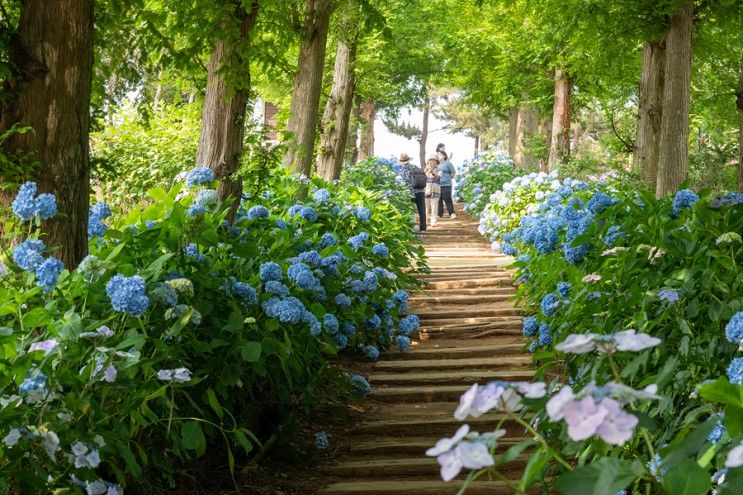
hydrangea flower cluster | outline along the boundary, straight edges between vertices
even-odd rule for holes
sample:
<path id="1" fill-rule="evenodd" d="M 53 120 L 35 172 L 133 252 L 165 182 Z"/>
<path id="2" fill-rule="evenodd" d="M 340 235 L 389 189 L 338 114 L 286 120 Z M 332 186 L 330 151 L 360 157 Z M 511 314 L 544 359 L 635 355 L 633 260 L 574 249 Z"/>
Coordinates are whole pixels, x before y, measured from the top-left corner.
<path id="1" fill-rule="evenodd" d="M 37 186 L 35 182 L 28 181 L 22 184 L 16 196 L 11 205 L 12 211 L 23 221 L 29 221 L 37 217 L 43 220 L 51 218 L 57 213 L 56 199 L 54 195 L 46 193 L 36 196 Z"/>
<path id="2" fill-rule="evenodd" d="M 354 390 L 358 395 L 363 397 L 368 396 L 372 392 L 372 388 L 368 381 L 362 376 L 358 374 L 352 374 L 348 376 L 349 382 Z"/>
<path id="3" fill-rule="evenodd" d="M 100 202 L 93 205 L 89 210 L 88 231 L 88 237 L 91 238 L 100 237 L 109 228 L 105 225 L 104 220 L 112 215 L 111 207 L 104 203 Z"/>
<path id="4" fill-rule="evenodd" d="M 187 187 L 191 188 L 195 186 L 208 184 L 214 181 L 216 177 L 214 173 L 211 169 L 204 167 L 198 167 L 193 169 L 187 174 L 185 182 Z"/>
<path id="5" fill-rule="evenodd" d="M 356 251 L 368 240 L 369 236 L 367 232 L 362 232 L 358 234 L 349 238 L 348 242 Z"/>
<path id="6" fill-rule="evenodd" d="M 685 209 L 688 208 L 699 200 L 699 196 L 695 193 L 687 189 L 677 191 L 672 202 L 672 210 L 670 214 L 671 218 L 676 218 L 684 208 Z"/>
<path id="7" fill-rule="evenodd" d="M 106 292 L 111 301 L 112 306 L 114 310 L 125 313 L 131 316 L 140 316 L 149 307 L 149 300 L 145 293 L 145 283 L 143 277 L 137 276 L 127 277 L 121 274 L 117 274 L 106 284 Z"/>
<path id="8" fill-rule="evenodd" d="M 604 335 L 592 333 L 582 334 L 571 334 L 555 346 L 555 349 L 565 353 L 582 354 L 596 350 L 604 354 L 611 354 L 617 351 L 639 352 L 649 348 L 654 347 L 660 344 L 661 340 L 644 333 L 636 333 L 635 329 L 630 329 L 616 333 Z"/>

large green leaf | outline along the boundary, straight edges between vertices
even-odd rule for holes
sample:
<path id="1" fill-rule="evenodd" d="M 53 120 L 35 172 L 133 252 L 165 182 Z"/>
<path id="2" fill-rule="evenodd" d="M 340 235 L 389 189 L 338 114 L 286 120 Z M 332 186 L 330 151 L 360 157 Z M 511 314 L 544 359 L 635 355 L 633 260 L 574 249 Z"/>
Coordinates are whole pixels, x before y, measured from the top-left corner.
<path id="1" fill-rule="evenodd" d="M 662 484 L 667 494 L 675 495 L 707 495 L 711 488 L 710 476 L 708 472 L 697 464 L 695 460 L 689 459 L 672 469 L 663 477 Z"/>
<path id="2" fill-rule="evenodd" d="M 699 390 L 699 395 L 708 401 L 730 405 L 741 408 L 743 408 L 743 386 L 730 383 L 727 378 L 722 377 L 715 381 L 701 386 Z"/>
<path id="3" fill-rule="evenodd" d="M 566 473 L 559 477 L 556 483 L 557 488 L 563 495 L 614 495 L 631 484 L 643 471 L 642 467 L 638 461 L 631 462 L 612 457 L 605 457 L 593 463 L 581 467 L 571 472 Z"/>
<path id="4" fill-rule="evenodd" d="M 194 421 L 190 421 L 183 424 L 181 430 L 181 439 L 184 447 L 190 450 L 195 450 L 200 456 L 206 451 L 206 441 L 200 423 Z"/>

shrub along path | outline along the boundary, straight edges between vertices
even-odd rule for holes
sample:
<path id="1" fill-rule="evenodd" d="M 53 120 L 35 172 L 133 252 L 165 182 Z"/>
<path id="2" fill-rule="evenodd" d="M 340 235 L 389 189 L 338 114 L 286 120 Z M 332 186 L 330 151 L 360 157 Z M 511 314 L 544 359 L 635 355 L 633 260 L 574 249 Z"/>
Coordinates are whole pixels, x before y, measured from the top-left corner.
<path id="1" fill-rule="evenodd" d="M 432 272 L 424 277 L 428 282 L 423 292 L 410 298 L 411 310 L 421 318 L 421 331 L 410 351 L 404 354 L 389 353 L 381 358 L 372 369 L 369 380 L 373 387 L 362 420 L 354 425 L 335 456 L 337 463 L 325 468 L 335 482 L 318 493 L 325 495 L 356 494 L 370 495 L 455 494 L 463 477 L 448 483 L 441 482 L 437 460 L 425 456 L 425 451 L 441 437 L 453 435 L 461 424 L 452 417 L 460 396 L 473 382 L 484 383 L 493 380 L 532 380 L 531 357 L 522 349 L 521 318 L 511 299 L 515 292 L 510 273 L 504 269 L 512 259 L 493 252 L 477 231 L 477 223 L 463 214 L 460 207 L 457 220 L 444 220 L 424 234 L 424 244 Z M 510 494 L 514 491 L 503 481 L 476 481 L 467 494 Z M 473 431 L 485 432 L 494 430 L 499 418 L 489 415 L 485 418 L 468 421 Z M 498 443 L 505 448 L 523 439 L 514 437 L 524 429 L 516 425 L 504 424 L 511 434 Z M 517 460 L 508 464 L 508 479 L 518 479 L 525 462 Z"/>

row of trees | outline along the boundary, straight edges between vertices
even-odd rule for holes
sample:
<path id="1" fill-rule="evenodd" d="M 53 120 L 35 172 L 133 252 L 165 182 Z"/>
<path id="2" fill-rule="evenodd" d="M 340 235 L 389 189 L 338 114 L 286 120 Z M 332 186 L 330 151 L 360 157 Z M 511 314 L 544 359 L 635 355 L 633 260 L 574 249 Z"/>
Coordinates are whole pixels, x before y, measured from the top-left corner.
<path id="1" fill-rule="evenodd" d="M 686 0 L 628 0 L 605 2 L 582 0 L 490 0 L 479 8 L 463 6 L 444 44 L 453 58 L 451 77 L 465 91 L 467 100 L 483 111 L 503 115 L 509 124 L 509 149 L 517 164 L 534 167 L 537 161 L 528 144 L 536 137 L 549 145 L 542 167 L 551 169 L 567 159 L 579 138 L 576 123 L 580 110 L 590 107 L 607 116 L 605 133 L 618 133 L 624 152 L 632 155 L 632 167 L 659 196 L 675 191 L 687 177 L 690 120 L 697 129 L 699 142 L 726 141 L 743 132 L 743 5 L 735 0 L 702 1 Z M 633 113 L 637 120 L 627 129 L 617 129 L 616 113 Z M 743 151 L 739 154 L 738 184 L 743 188 Z M 743 138 L 736 147 L 743 150 Z"/>
<path id="2" fill-rule="evenodd" d="M 423 0 L 233 0 L 225 2 L 159 0 L 155 1 L 93 0 L 1 0 L 0 17 L 3 27 L 0 62 L 3 93 L 0 121 L 0 154 L 3 160 L 0 201 L 7 207 L 17 183 L 34 177 L 42 190 L 55 192 L 61 216 L 47 227 L 48 243 L 59 247 L 59 257 L 69 266 L 75 266 L 87 252 L 87 220 L 90 190 L 89 130 L 106 122 L 106 114 L 132 92 L 155 106 L 169 94 L 203 102 L 201 131 L 195 165 L 212 168 L 221 180 L 219 198 L 238 197 L 243 185 L 236 173 L 243 159 L 248 105 L 259 94 L 278 103 L 283 112 L 287 143 L 285 165 L 309 176 L 314 172 L 328 180 L 337 179 L 347 153 L 360 159 L 373 154 L 373 123 L 378 112 L 424 101 L 426 78 L 435 70 L 421 32 L 413 44 L 406 33 L 389 28 L 397 22 L 421 21 L 430 9 Z"/>

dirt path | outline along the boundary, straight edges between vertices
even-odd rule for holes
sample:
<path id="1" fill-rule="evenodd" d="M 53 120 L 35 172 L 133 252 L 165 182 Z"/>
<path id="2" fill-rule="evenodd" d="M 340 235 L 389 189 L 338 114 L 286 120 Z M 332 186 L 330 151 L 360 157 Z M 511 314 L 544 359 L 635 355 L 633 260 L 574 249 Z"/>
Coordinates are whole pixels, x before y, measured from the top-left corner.
<path id="1" fill-rule="evenodd" d="M 510 258 L 494 253 L 477 231 L 477 222 L 460 213 L 457 220 L 445 219 L 423 236 L 431 271 L 425 278 L 429 283 L 423 293 L 411 296 L 411 311 L 421 317 L 421 331 L 410 351 L 404 354 L 386 354 L 374 367 L 369 378 L 374 390 L 364 419 L 355 425 L 336 464 L 324 468 L 336 482 L 318 492 L 323 495 L 386 495 L 455 494 L 463 478 L 446 484 L 440 480 L 438 463 L 423 453 L 443 436 L 451 436 L 461 424 L 452 417 L 460 395 L 474 382 L 485 383 L 492 380 L 531 380 L 530 356 L 522 350 L 521 319 L 511 300 L 515 292 L 510 274 L 502 268 L 510 263 Z M 513 493 L 503 481 L 477 481 L 467 490 L 468 495 Z M 482 432 L 494 430 L 498 416 L 489 415 L 484 418 L 468 421 L 473 430 Z M 499 442 L 505 448 L 520 440 L 512 436 Z M 524 464 L 518 460 L 508 465 L 517 471 Z M 505 424 L 512 435 L 523 429 Z M 517 479 L 521 473 L 513 472 L 508 478 Z"/>

